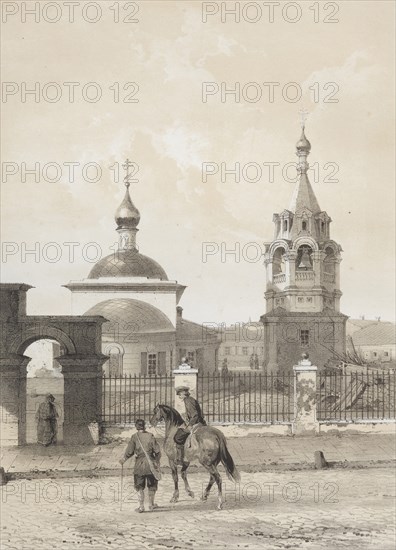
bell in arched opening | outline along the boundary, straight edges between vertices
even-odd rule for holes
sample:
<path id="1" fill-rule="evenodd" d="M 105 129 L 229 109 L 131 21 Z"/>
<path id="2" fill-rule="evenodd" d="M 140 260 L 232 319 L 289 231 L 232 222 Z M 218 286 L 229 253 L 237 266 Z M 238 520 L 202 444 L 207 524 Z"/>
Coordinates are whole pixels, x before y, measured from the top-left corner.
<path id="1" fill-rule="evenodd" d="M 307 270 L 311 270 L 312 268 L 312 264 L 310 254 L 310 248 L 308 247 L 302 247 L 301 254 L 299 258 L 298 264 L 298 269 Z"/>

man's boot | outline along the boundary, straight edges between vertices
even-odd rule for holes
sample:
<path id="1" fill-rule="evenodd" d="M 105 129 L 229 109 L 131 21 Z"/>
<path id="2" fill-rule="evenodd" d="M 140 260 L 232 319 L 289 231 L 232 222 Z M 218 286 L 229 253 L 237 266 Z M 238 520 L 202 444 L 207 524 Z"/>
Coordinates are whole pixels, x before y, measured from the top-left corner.
<path id="1" fill-rule="evenodd" d="M 136 508 L 136 512 L 141 513 L 145 511 L 144 506 L 144 490 L 140 489 L 138 492 L 138 501 L 139 505 L 137 509 Z"/>
<path id="2" fill-rule="evenodd" d="M 184 461 L 184 444 L 181 445 L 177 444 L 177 464 L 182 465 L 183 465 Z"/>
<path id="3" fill-rule="evenodd" d="M 149 511 L 153 511 L 154 509 L 158 508 L 158 505 L 154 503 L 155 495 L 156 491 L 152 489 L 149 489 L 148 491 L 149 503 Z"/>

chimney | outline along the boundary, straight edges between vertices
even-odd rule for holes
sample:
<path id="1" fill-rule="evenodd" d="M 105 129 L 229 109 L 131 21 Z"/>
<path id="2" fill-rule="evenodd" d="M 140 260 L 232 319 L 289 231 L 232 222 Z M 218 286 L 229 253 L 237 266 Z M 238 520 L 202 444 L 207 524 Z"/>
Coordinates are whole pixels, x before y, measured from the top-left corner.
<path id="1" fill-rule="evenodd" d="M 177 321 L 182 320 L 182 316 L 183 308 L 181 306 L 177 306 L 176 308 L 177 316 Z"/>

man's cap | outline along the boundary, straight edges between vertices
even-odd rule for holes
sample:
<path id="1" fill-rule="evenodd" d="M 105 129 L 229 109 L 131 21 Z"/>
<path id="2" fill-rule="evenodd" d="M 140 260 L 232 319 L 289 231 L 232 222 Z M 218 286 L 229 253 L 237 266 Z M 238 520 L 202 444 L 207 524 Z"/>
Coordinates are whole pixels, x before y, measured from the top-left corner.
<path id="1" fill-rule="evenodd" d="M 142 419 L 137 419 L 135 422 L 135 427 L 138 428 L 143 427 L 144 429 L 145 425 L 145 421 Z"/>
<path id="2" fill-rule="evenodd" d="M 189 392 L 190 388 L 186 386 L 180 386 L 175 389 L 177 395 L 178 394 L 182 392 L 185 391 Z"/>

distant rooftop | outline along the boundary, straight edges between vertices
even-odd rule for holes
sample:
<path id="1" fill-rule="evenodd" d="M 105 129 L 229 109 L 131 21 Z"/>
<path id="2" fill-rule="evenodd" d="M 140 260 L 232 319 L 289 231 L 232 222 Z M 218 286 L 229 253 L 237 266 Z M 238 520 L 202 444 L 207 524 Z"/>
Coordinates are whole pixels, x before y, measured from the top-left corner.
<path id="1" fill-rule="evenodd" d="M 380 322 L 374 319 L 348 319 L 347 322 L 346 329 L 347 335 L 352 336 L 358 331 L 374 324 L 378 324 L 376 323 Z"/>
<path id="2" fill-rule="evenodd" d="M 353 333 L 353 341 L 355 346 L 359 346 L 392 345 L 396 344 L 396 327 L 394 323 L 388 322 L 375 321 Z"/>

